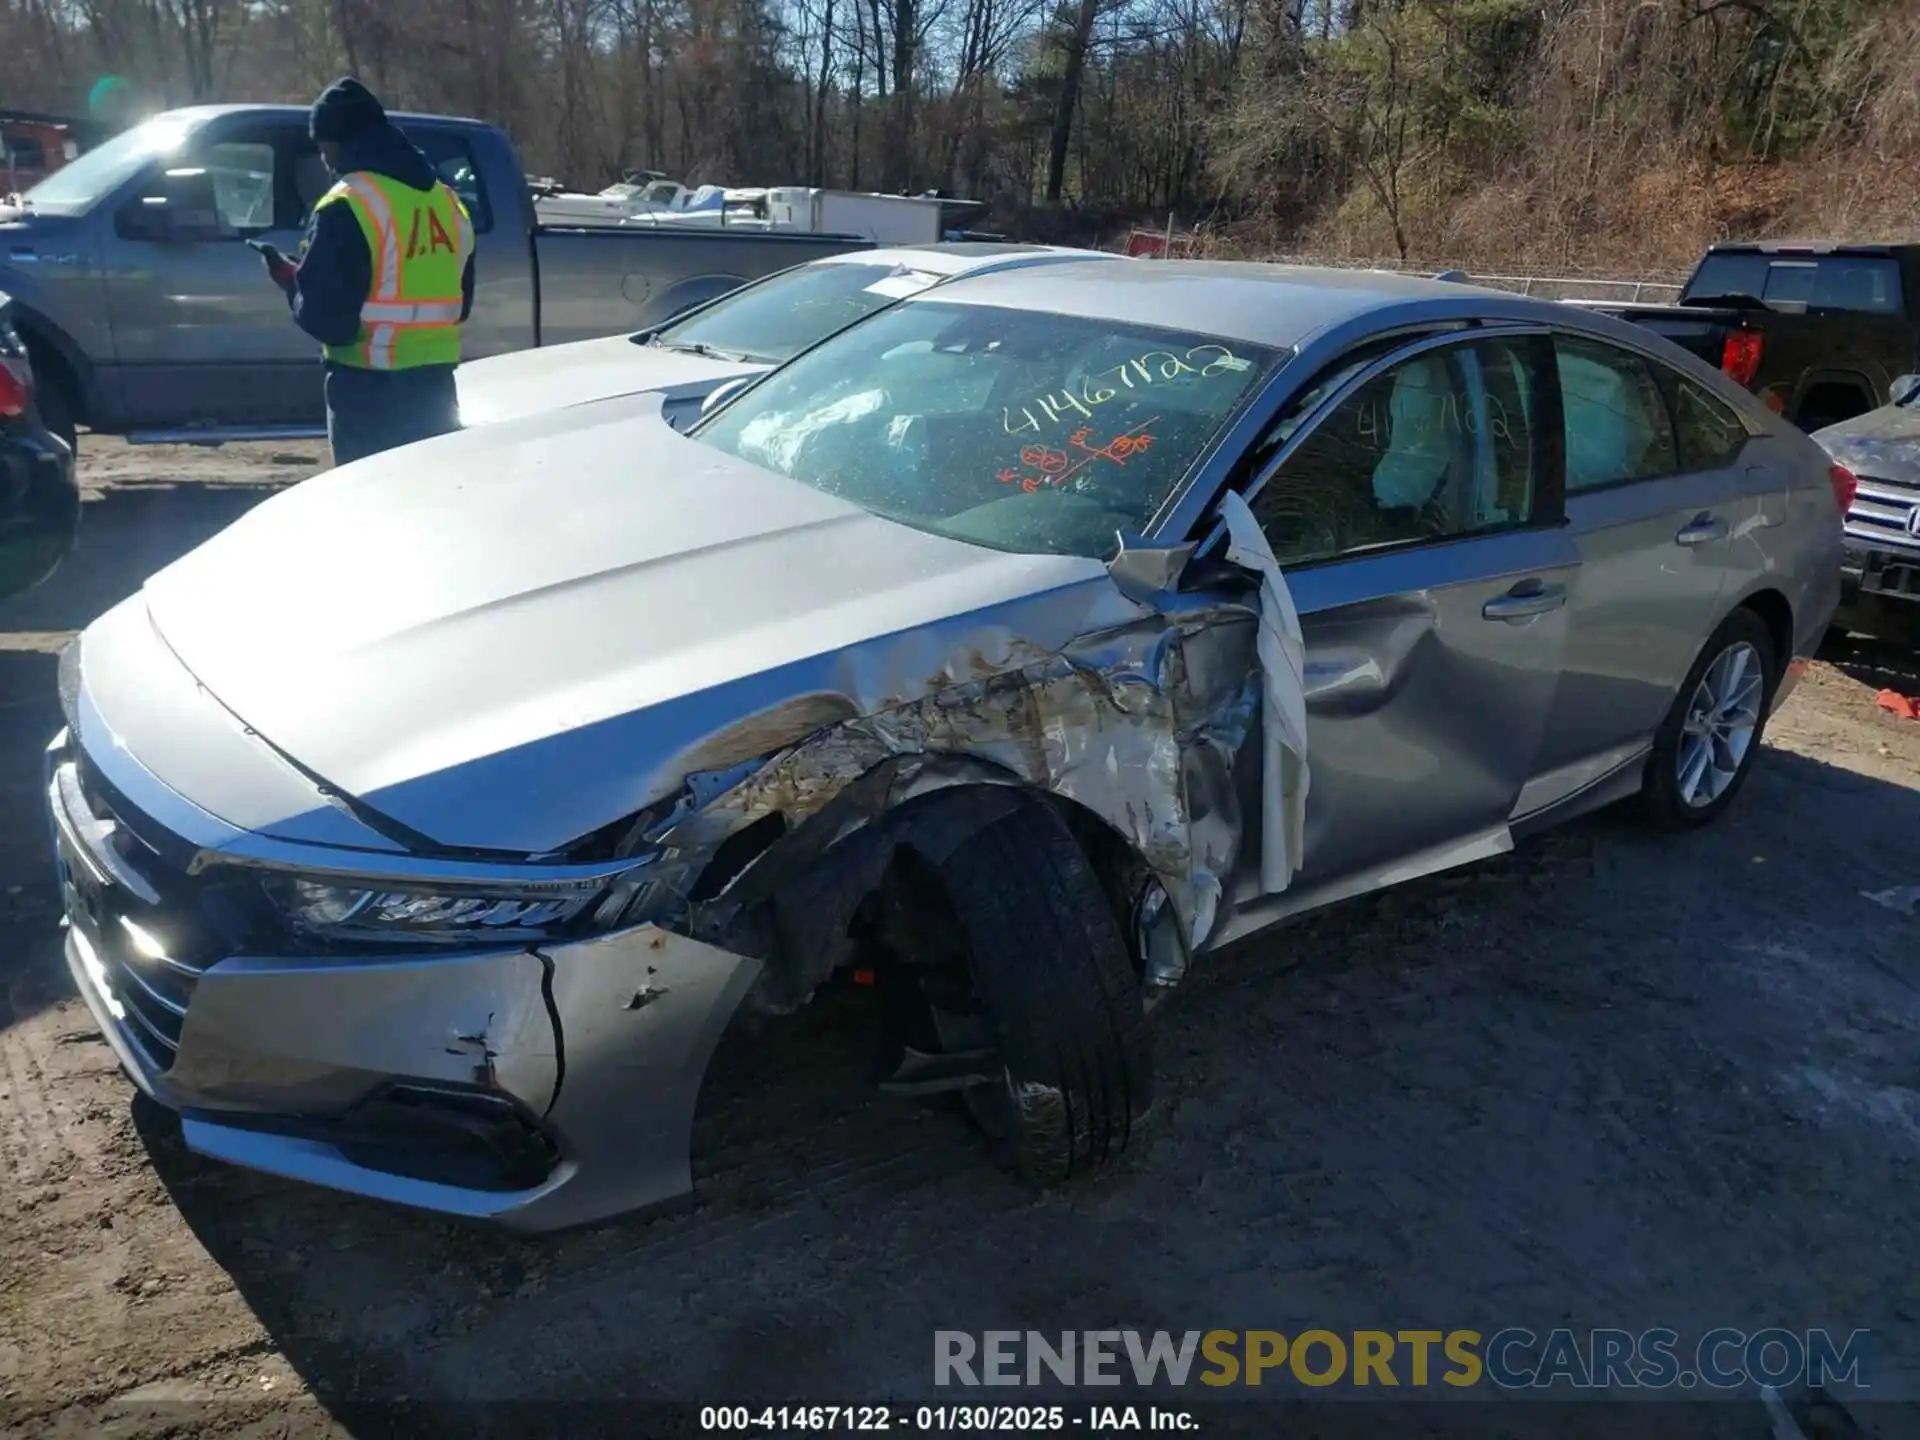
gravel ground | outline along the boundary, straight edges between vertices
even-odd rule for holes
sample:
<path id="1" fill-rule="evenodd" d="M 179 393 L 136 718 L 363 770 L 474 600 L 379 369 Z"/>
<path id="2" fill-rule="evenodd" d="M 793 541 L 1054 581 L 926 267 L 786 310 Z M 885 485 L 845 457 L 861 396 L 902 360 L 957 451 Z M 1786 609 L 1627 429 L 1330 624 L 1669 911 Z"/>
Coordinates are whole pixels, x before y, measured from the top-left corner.
<path id="1" fill-rule="evenodd" d="M 816 1005 L 792 1026 L 731 1036 L 703 1105 L 694 1206 L 539 1242 L 513 1240 L 213 1166 L 184 1153 L 165 1116 L 137 1103 L 64 977 L 38 795 L 38 749 L 55 726 L 52 644 L 175 555 L 320 459 L 299 448 L 136 452 L 88 441 L 85 545 L 45 588 L 0 608 L 0 1430 L 378 1430 L 355 1401 L 928 1399 L 934 1329 L 1534 1327 L 1872 1329 L 1875 1392 L 1920 1399 L 1920 1286 L 1912 1191 L 1920 1149 L 1920 923 L 1863 895 L 1920 883 L 1920 726 L 1873 707 L 1881 684 L 1920 689 L 1911 657 L 1853 648 L 1817 666 L 1773 725 L 1760 767 L 1735 810 L 1705 835 L 1658 839 L 1606 814 L 1526 844 L 1515 855 L 1346 905 L 1220 956 L 1169 1006 L 1158 1036 L 1163 1101 L 1153 1139 L 1099 1185 L 1038 1198 L 996 1171 L 954 1117 L 863 1091 L 860 994 Z M 1755 1403 L 1695 1428 L 1687 1433 L 1769 1435 Z M 1911 1417 L 1874 1413 L 1862 1434 L 1912 1434 Z"/>

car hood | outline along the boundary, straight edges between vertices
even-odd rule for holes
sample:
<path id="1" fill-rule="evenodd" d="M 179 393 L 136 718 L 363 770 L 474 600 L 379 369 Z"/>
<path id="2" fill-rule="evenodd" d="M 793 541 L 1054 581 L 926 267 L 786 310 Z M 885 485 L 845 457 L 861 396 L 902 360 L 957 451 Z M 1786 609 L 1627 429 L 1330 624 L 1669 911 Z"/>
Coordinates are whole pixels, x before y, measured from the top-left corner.
<path id="1" fill-rule="evenodd" d="M 767 366 L 712 359 L 681 351 L 636 344 L 623 335 L 513 353 L 464 364 L 456 372 L 462 423 L 469 426 L 487 424 L 593 400 L 643 392 L 659 392 L 671 400 L 701 397 L 728 378 L 761 373 Z"/>
<path id="2" fill-rule="evenodd" d="M 1817 432 L 1814 438 L 1839 462 L 1862 477 L 1875 477 L 1920 486 L 1920 407 L 1911 404 L 1903 406 L 1888 405 Z"/>
<path id="3" fill-rule="evenodd" d="M 143 596 L 156 629 L 187 669 L 240 720 L 317 780 L 439 845 L 543 854 L 674 792 L 687 772 L 723 768 L 777 749 L 837 718 L 873 712 L 1058 651 L 1076 635 L 1137 615 L 1096 560 L 1005 554 L 914 531 L 679 435 L 661 419 L 659 397 L 637 395 L 451 435 L 342 467 L 274 497 L 147 582 Z"/>

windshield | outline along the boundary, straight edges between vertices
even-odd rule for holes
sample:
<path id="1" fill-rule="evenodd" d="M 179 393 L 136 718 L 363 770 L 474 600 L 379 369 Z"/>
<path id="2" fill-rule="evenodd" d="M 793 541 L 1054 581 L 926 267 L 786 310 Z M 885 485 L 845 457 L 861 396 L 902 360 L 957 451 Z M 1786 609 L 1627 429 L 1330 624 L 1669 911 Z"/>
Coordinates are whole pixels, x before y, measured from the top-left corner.
<path id="1" fill-rule="evenodd" d="M 156 157 L 177 151 L 194 128 L 193 122 L 162 116 L 144 123 L 109 140 L 67 164 L 27 192 L 25 199 L 34 209 L 57 213 L 80 214 L 134 176 Z"/>
<path id="2" fill-rule="evenodd" d="M 1117 548 L 1116 531 L 1140 532 L 1275 363 L 1275 352 L 1243 342 L 1045 312 L 915 301 L 875 316 L 803 355 L 722 408 L 693 433 L 704 443 L 915 528 L 1005 550 L 1110 558 Z"/>
<path id="3" fill-rule="evenodd" d="M 710 350 L 723 356 L 771 364 L 781 363 L 837 331 L 935 283 L 941 276 L 890 264 L 830 263 L 802 266 L 743 289 L 656 333 L 651 343 L 672 348 Z"/>

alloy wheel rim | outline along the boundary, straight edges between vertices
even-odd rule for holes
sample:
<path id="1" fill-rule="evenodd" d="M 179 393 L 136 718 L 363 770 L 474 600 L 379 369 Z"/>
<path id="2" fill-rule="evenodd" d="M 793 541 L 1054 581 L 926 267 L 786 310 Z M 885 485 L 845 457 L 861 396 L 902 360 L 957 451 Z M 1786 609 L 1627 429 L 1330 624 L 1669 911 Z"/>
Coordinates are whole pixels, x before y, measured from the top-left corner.
<path id="1" fill-rule="evenodd" d="M 1760 723 L 1760 708 L 1765 686 L 1764 668 L 1755 646 L 1743 641 L 1727 647 L 1708 666 L 1689 701 L 1676 761 L 1676 778 L 1681 801 L 1692 809 L 1702 809 L 1722 798 L 1744 766 Z"/>

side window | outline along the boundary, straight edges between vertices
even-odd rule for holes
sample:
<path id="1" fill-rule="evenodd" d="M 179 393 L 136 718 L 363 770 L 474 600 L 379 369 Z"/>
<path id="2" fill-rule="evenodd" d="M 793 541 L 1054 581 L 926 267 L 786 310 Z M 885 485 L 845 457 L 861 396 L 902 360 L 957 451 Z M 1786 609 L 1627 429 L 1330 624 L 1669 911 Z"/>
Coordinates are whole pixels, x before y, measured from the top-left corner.
<path id="1" fill-rule="evenodd" d="M 274 228 L 275 212 L 276 151 L 271 141 L 235 139 L 214 143 L 196 151 L 194 161 L 205 168 L 213 183 L 217 209 L 224 224 L 237 232 L 259 231 Z"/>
<path id="2" fill-rule="evenodd" d="M 471 148 L 457 135 L 438 130 L 422 130 L 409 135 L 433 165 L 440 179 L 459 196 L 473 222 L 476 233 L 484 234 L 492 229 L 493 219 L 487 195 Z"/>
<path id="3" fill-rule="evenodd" d="M 439 178 L 456 191 L 473 220 L 477 233 L 485 233 L 492 228 L 492 215 L 470 149 L 456 137 L 434 132 L 413 132 L 410 136 L 432 163 Z M 303 226 L 313 207 L 334 182 L 316 148 L 306 141 L 291 156 L 292 191 L 300 222 Z"/>
<path id="4" fill-rule="evenodd" d="M 1715 469 L 1732 464 L 1737 459 L 1749 438 L 1747 430 L 1733 410 L 1700 386 L 1673 371 L 1663 370 L 1661 377 L 1670 403 L 1676 436 L 1680 469 L 1688 472 Z"/>
<path id="5" fill-rule="evenodd" d="M 169 188 L 169 176 L 204 176 L 205 191 L 196 190 L 184 218 L 191 219 L 196 239 L 233 241 L 276 228 L 279 165 L 275 132 L 251 127 L 237 133 L 229 129 L 221 139 L 202 139 L 177 160 L 154 165 L 142 181 L 142 201 L 149 203 Z M 153 238 L 145 232 L 123 232 L 131 238 Z M 210 199 L 211 211 L 200 208 Z"/>
<path id="6" fill-rule="evenodd" d="M 1460 537 L 1524 524 L 1531 518 L 1534 492 L 1530 370 L 1525 345 L 1482 341 L 1431 351 L 1410 358 L 1366 382 L 1316 425 L 1252 499 L 1251 506 L 1282 564 L 1298 564 L 1383 545 Z"/>
<path id="7" fill-rule="evenodd" d="M 1676 473 L 1680 467 L 1673 428 L 1666 405 L 1648 363 L 1626 351 L 1601 343 L 1558 337 L 1555 346 L 1565 430 L 1566 489 L 1569 495 L 1610 485 Z"/>
<path id="8" fill-rule="evenodd" d="M 1903 306 L 1898 263 L 1894 259 L 1868 256 L 1828 256 L 1813 260 L 1775 260 L 1769 267 L 1763 296 L 1769 307 L 1791 313 L 1803 312 L 1809 309 L 1891 315 L 1901 314 Z"/>
<path id="9" fill-rule="evenodd" d="M 1808 303 L 1811 308 L 1897 316 L 1903 309 L 1898 263 L 1891 259 L 1839 256 L 1821 259 Z"/>
<path id="10" fill-rule="evenodd" d="M 332 186 L 333 178 L 318 150 L 309 143 L 295 150 L 291 160 L 292 183 L 298 223 L 304 225 L 319 200 Z"/>
<path id="11" fill-rule="evenodd" d="M 8 166 L 31 170 L 44 170 L 46 162 L 44 148 L 39 138 L 27 136 L 18 136 L 10 138 L 0 138 L 0 148 L 4 148 Z"/>

